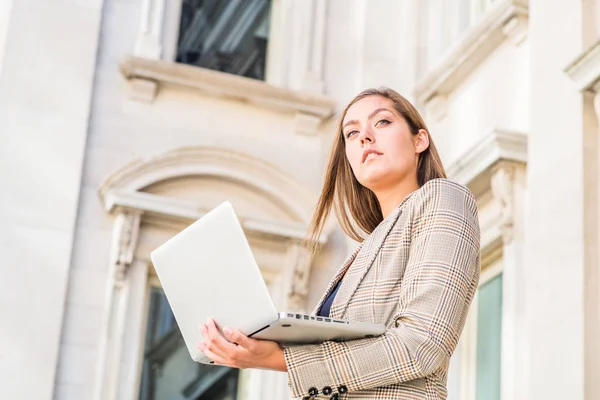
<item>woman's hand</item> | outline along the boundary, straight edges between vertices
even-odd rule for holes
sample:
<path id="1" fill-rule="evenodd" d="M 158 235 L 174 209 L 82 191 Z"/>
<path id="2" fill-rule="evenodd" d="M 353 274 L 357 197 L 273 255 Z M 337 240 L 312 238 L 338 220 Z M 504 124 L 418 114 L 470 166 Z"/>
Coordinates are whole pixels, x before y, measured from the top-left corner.
<path id="1" fill-rule="evenodd" d="M 250 338 L 237 329 L 223 328 L 223 336 L 219 331 L 215 322 L 213 319 L 209 319 L 207 324 L 200 324 L 200 330 L 204 338 L 204 343 L 198 343 L 198 348 L 216 364 L 236 368 L 254 368 L 269 369 L 286 372 L 287 369 L 282 348 L 276 342 L 264 340 L 258 340 Z"/>

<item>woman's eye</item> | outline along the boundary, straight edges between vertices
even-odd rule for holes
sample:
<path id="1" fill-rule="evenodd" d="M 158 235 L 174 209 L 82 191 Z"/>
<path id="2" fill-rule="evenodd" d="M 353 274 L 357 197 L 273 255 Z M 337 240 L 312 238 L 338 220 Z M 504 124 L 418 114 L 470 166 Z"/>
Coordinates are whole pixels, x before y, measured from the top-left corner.
<path id="1" fill-rule="evenodd" d="M 358 131 L 353 130 L 355 131 L 351 131 L 346 134 L 346 138 L 350 138 L 353 134 L 357 132 Z"/>
<path id="2" fill-rule="evenodd" d="M 379 120 L 376 124 L 376 126 L 380 126 L 378 125 L 382 124 L 386 125 L 390 123 L 390 121 L 385 119 L 381 119 L 383 120 Z"/>

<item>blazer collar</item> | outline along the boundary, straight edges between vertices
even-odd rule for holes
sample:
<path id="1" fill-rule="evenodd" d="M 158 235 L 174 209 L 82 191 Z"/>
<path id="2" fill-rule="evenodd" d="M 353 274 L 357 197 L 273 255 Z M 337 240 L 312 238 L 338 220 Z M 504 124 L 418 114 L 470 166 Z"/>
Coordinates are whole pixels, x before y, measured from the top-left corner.
<path id="1" fill-rule="evenodd" d="M 327 295 L 331 289 L 346 272 L 346 274 L 333 302 L 330 312 L 330 317 L 338 319 L 343 319 L 350 299 L 353 295 L 371 267 L 389 233 L 401 214 L 402 212 L 402 207 L 397 207 L 388 217 L 381 222 L 350 258 L 346 261 L 328 288 Z"/>

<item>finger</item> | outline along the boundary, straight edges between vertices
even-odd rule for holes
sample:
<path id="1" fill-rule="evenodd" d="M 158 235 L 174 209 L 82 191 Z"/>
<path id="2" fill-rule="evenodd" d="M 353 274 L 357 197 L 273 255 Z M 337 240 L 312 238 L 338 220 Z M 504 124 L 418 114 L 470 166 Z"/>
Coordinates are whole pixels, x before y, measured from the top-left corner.
<path id="1" fill-rule="evenodd" d="M 214 335 L 209 329 L 207 325 L 199 324 L 199 329 L 203 337 L 204 341 L 203 345 L 213 353 L 217 354 L 221 357 L 226 357 L 226 354 L 219 349 L 215 342 Z M 198 346 L 199 348 L 199 343 Z"/>
<path id="2" fill-rule="evenodd" d="M 228 359 L 232 352 L 237 351 L 236 346 L 227 341 L 219 331 L 216 324 L 214 320 L 210 319 L 207 325 L 208 330 L 208 334 L 210 338 L 210 343 L 215 347 L 210 350 Z"/>
<path id="3" fill-rule="evenodd" d="M 227 365 L 225 359 L 217 354 L 208 349 L 208 347 L 203 343 L 198 343 L 197 346 L 199 350 L 203 352 L 203 354 L 207 357 L 212 361 L 213 361 L 213 364 L 222 365 Z"/>
<path id="4" fill-rule="evenodd" d="M 256 340 L 248 337 L 239 330 L 230 328 L 224 328 L 223 332 L 226 339 L 230 342 L 235 343 L 240 346 L 246 349 L 253 348 Z"/>

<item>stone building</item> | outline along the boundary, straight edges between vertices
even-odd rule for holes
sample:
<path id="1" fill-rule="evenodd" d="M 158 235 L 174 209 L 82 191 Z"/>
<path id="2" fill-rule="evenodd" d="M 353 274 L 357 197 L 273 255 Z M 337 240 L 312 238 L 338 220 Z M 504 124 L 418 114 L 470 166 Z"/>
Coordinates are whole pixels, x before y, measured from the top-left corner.
<path id="1" fill-rule="evenodd" d="M 332 223 L 321 238 L 322 251 L 312 258 L 299 247 L 320 189 L 336 115 L 355 94 L 368 87 L 390 86 L 412 100 L 427 121 L 450 178 L 469 186 L 478 199 L 482 231 L 482 283 L 449 371 L 449 400 L 599 399 L 600 373 L 599 149 L 600 5 L 594 0 L 0 0 L 0 252 L 3 256 L 0 302 L 0 399 L 143 399 L 290 399 L 285 373 L 203 367 L 190 361 L 149 259 L 150 251 L 221 201 L 232 200 L 278 309 L 311 310 L 329 279 L 355 245 Z"/>

